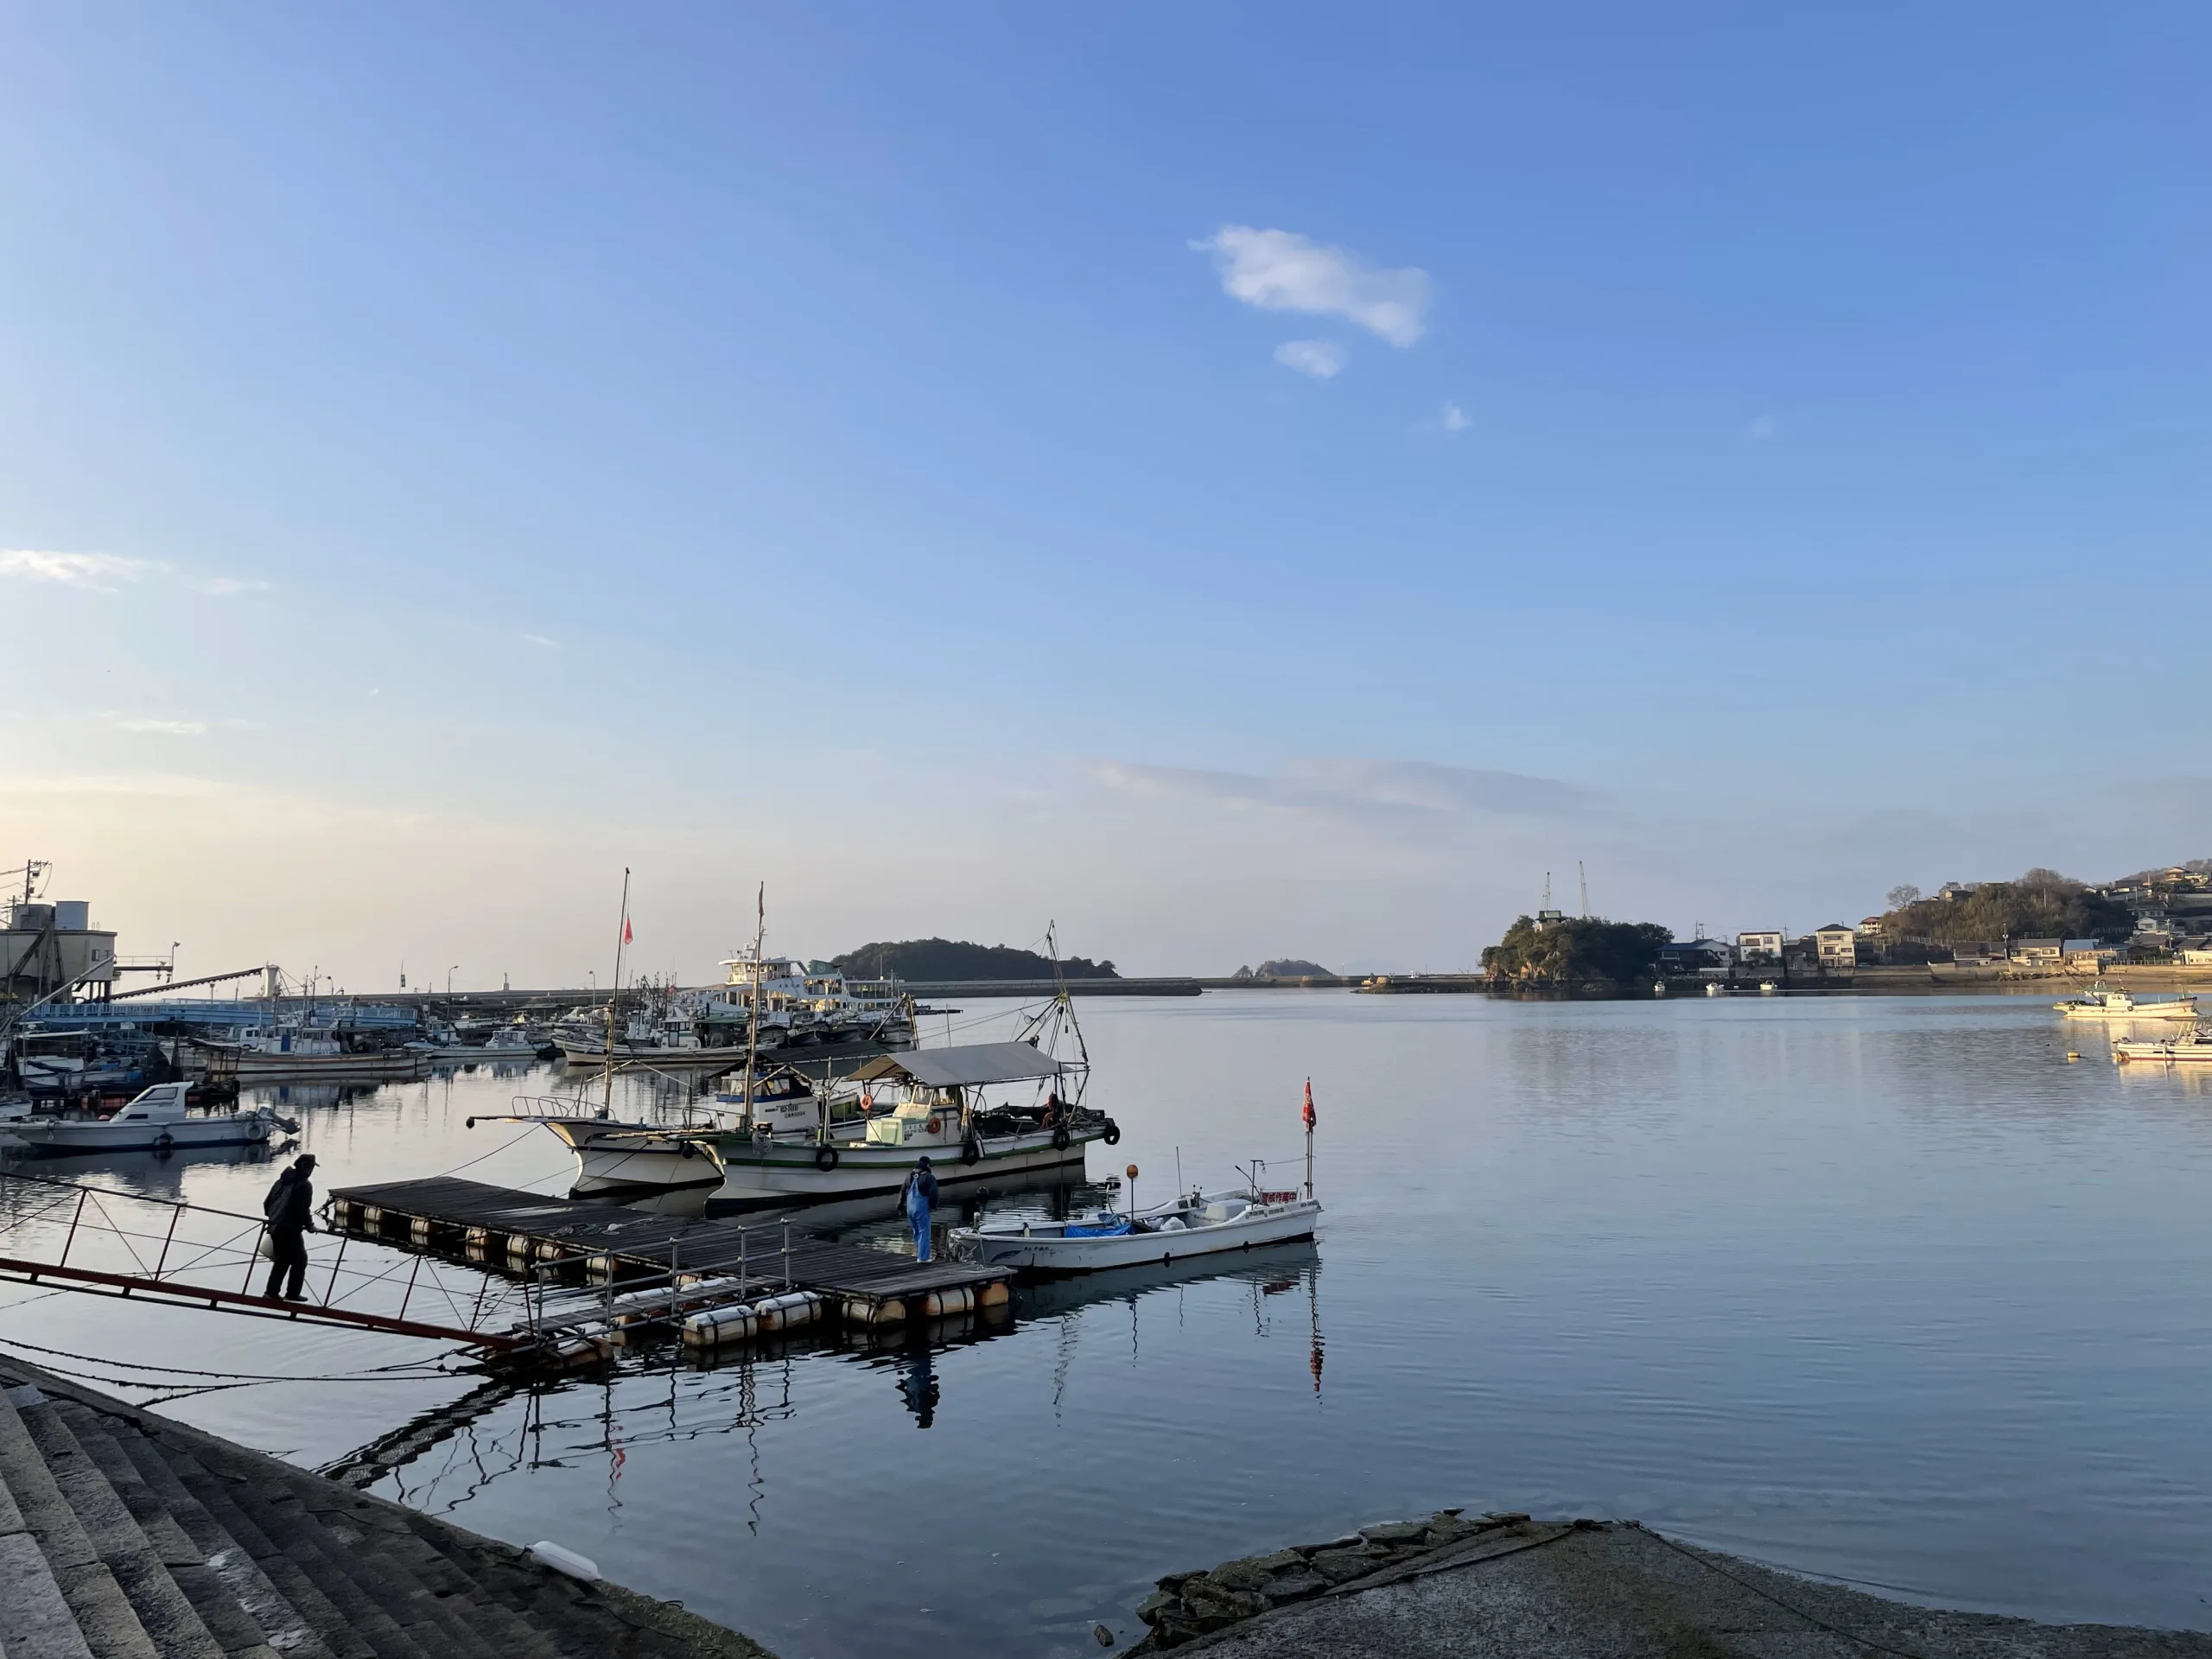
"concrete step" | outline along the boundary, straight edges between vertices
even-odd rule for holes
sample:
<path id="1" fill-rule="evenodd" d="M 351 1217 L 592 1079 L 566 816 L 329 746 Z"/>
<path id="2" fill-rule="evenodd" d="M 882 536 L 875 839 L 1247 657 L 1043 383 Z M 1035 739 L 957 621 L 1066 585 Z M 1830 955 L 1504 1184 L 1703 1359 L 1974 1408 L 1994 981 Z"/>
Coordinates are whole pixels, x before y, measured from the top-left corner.
<path id="1" fill-rule="evenodd" d="M 181 1482 L 151 1438 L 138 1428 L 118 1430 L 113 1440 L 142 1476 L 142 1491 L 163 1508 L 203 1556 L 206 1573 L 214 1577 L 262 1630 L 270 1647 L 290 1659 L 338 1659 L 304 1611 L 295 1605 L 278 1588 L 248 1551 Z"/>
<path id="2" fill-rule="evenodd" d="M 31 1533 L 4 1479 L 0 1479 L 0 1607 L 8 1611 L 4 1651 L 10 1659 L 91 1659 L 91 1654 L 35 1535 Z"/>
<path id="3" fill-rule="evenodd" d="M 559 1649 L 480 1582 L 475 1561 L 440 1548 L 436 1540 L 448 1529 L 423 1524 L 421 1519 L 399 1507 L 300 1474 L 289 1484 L 297 1501 L 346 1550 L 346 1559 L 363 1588 L 426 1646 L 473 1659 L 559 1659 Z M 417 1630 L 418 1624 L 430 1627 L 435 1642 Z M 533 1567 L 527 1576 L 534 1580 L 543 1575 Z"/>
<path id="4" fill-rule="evenodd" d="M 35 1387 L 25 1386 L 0 1391 L 0 1480 L 5 1481 L 29 1535 L 34 1537 L 86 1648 L 98 1659 L 162 1659 L 152 1640 L 48 1466 L 22 1414 L 41 1408 L 46 1397 Z"/>
<path id="5" fill-rule="evenodd" d="M 252 1555 L 341 1659 L 434 1659 L 437 1650 L 418 1643 L 397 1618 L 357 1583 L 342 1551 L 315 1526 L 302 1525 L 306 1514 L 296 1503 L 289 1515 L 279 1510 L 261 1490 L 265 1477 L 221 1469 L 219 1454 L 207 1449 L 206 1462 L 197 1452 L 165 1440 L 157 1443 L 165 1459 L 183 1484 Z"/>
<path id="6" fill-rule="evenodd" d="M 44 1456 L 48 1468 L 98 1554 L 124 1592 L 142 1630 L 162 1659 L 225 1659 L 225 1650 L 200 1618 L 103 1469 L 61 1415 L 60 1402 L 49 1400 L 18 1409 L 21 1422 Z M 84 1418 L 97 1440 L 107 1432 L 97 1418 Z M 175 1540 L 197 1560 L 188 1541 Z"/>
<path id="7" fill-rule="evenodd" d="M 168 1575 L 225 1656 L 254 1654 L 275 1649 L 276 1636 L 298 1625 L 296 1617 L 281 1605 L 264 1609 L 273 1612 L 275 1629 L 268 1628 L 232 1586 L 230 1576 L 210 1562 L 209 1555 L 243 1554 L 219 1528 L 196 1539 L 166 1498 L 166 1489 L 158 1491 L 149 1481 L 126 1443 L 143 1438 L 126 1419 L 95 1412 L 73 1401 L 56 1398 L 50 1405 L 137 1522 Z"/>

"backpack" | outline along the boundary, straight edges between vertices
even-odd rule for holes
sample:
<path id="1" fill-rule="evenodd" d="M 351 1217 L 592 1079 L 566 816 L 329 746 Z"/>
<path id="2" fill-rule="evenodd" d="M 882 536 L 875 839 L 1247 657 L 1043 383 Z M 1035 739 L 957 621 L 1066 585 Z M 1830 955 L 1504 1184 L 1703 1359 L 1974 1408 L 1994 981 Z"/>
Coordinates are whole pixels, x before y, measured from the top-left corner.
<path id="1" fill-rule="evenodd" d="M 288 1167 L 276 1179 L 265 1196 L 263 1206 L 264 1219 L 275 1220 L 284 1206 L 289 1186 L 296 1178 L 296 1171 Z"/>

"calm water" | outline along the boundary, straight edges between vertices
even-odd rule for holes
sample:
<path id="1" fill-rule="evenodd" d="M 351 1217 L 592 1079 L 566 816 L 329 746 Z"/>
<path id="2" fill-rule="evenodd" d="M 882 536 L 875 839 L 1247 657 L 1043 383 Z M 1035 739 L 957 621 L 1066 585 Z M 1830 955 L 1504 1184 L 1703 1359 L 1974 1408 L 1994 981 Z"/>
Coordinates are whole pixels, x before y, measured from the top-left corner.
<path id="1" fill-rule="evenodd" d="M 2101 1033 L 2063 1033 L 2043 998 L 1757 999 L 1553 1005 L 1306 992 L 1083 1005 L 1101 1103 L 1126 1132 L 1093 1174 L 1135 1160 L 1153 1197 L 1172 1185 L 1262 1155 L 1288 1185 L 1306 1075 L 1319 1102 L 1323 1238 L 1216 1276 L 1033 1294 L 1010 1330 L 878 1355 L 818 1349 L 699 1372 L 656 1361 L 486 1408 L 379 1489 L 494 1536 L 556 1540 L 594 1557 L 611 1576 L 744 1629 L 785 1655 L 1091 1653 L 1094 1621 L 1133 1636 L 1129 1610 L 1158 1573 L 1446 1504 L 1639 1517 L 1683 1537 L 1954 1605 L 2047 1617 L 2212 1627 L 2212 1447 L 2200 1410 L 2212 1363 L 2212 1101 L 2198 1078 L 2110 1065 Z M 557 1191 L 568 1163 L 543 1131 L 461 1122 L 550 1079 L 544 1069 L 523 1081 L 470 1076 L 321 1103 L 294 1096 L 327 1182 L 445 1172 Z M 434 1351 L 422 1345 L 8 1288 L 0 1336 L 90 1356 L 284 1376 L 344 1376 Z M 467 1377 L 265 1384 L 184 1398 L 169 1410 L 313 1465 L 472 1389 Z M 99 1179 L 256 1211 L 269 1167 L 115 1160 Z"/>

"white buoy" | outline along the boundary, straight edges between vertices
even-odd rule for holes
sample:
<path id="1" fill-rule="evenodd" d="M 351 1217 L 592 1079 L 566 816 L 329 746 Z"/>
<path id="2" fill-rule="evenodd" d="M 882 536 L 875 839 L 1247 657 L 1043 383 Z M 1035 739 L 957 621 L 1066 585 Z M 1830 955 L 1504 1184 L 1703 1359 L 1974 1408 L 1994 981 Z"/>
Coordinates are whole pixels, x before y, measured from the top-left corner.
<path id="1" fill-rule="evenodd" d="M 551 1541 L 541 1541 L 530 1547 L 529 1554 L 542 1565 L 584 1582 L 596 1582 L 602 1577 L 597 1565 L 588 1558 Z"/>

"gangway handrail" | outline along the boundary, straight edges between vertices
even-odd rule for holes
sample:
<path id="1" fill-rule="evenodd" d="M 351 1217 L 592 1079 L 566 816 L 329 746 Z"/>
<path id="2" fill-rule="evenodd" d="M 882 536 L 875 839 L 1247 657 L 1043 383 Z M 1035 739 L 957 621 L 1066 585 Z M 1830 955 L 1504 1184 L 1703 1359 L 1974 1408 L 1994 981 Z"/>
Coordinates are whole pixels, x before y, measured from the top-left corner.
<path id="1" fill-rule="evenodd" d="M 350 1236 L 342 1231 L 319 1300 L 255 1295 L 251 1287 L 263 1264 L 260 1246 L 271 1228 L 268 1218 L 155 1196 L 0 1169 L 0 1179 L 77 1197 L 57 1261 L 0 1255 L 0 1277 L 23 1282 L 59 1281 L 64 1287 L 112 1296 L 168 1298 L 226 1311 L 454 1341 L 479 1349 L 511 1350 L 532 1346 L 534 1333 L 479 1325 L 486 1311 L 484 1287 L 476 1291 L 474 1310 L 463 1316 L 453 1288 L 432 1274 L 429 1285 L 467 1325 L 449 1325 L 406 1317 L 422 1275 L 423 1257 L 413 1260 L 396 1313 L 345 1307 L 336 1300 Z M 72 1264 L 68 1260 L 81 1229 L 90 1236 L 109 1236 L 119 1243 L 137 1273 Z M 138 1232 L 105 1208 L 110 1201 L 148 1205 L 170 1212 L 167 1228 Z M 178 1225 L 187 1213 L 243 1224 L 214 1241 L 177 1238 Z M 198 1269 L 232 1269 L 242 1258 L 245 1278 L 238 1289 L 193 1281 L 178 1275 Z M 353 1268 L 346 1294 L 398 1281 L 396 1264 L 386 1271 Z M 0 1218 L 0 1235 L 54 1215 L 60 1203 L 23 1216 Z M 160 1241 L 160 1252 L 150 1268 L 133 1240 Z M 182 1248 L 188 1259 L 171 1265 L 172 1251 Z M 99 1219 L 86 1226 L 88 1204 Z"/>

